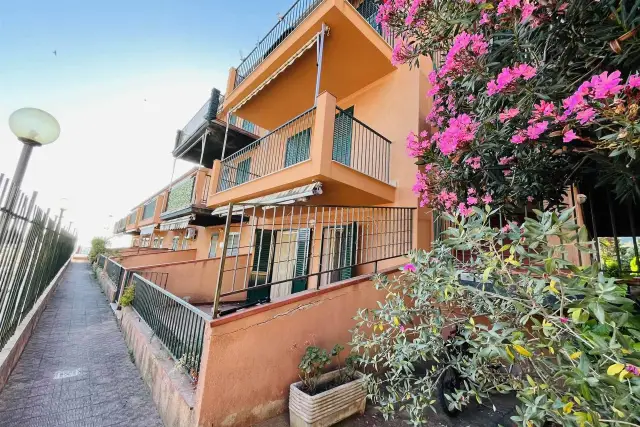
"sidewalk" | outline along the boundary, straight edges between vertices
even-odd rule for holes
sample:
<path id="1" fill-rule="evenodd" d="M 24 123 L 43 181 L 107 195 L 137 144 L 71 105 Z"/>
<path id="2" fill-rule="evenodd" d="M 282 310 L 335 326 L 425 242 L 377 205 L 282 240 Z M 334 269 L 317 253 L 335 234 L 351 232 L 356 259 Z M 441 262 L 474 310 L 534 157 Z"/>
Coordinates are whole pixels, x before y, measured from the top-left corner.
<path id="1" fill-rule="evenodd" d="M 140 377 L 138 370 L 130 359 L 129 354 L 110 307 L 91 275 L 89 263 L 73 261 L 44 313 L 19 362 L 0 395 L 0 427 L 53 426 L 102 426 L 161 427 L 162 423 L 150 395 L 150 391 Z"/>

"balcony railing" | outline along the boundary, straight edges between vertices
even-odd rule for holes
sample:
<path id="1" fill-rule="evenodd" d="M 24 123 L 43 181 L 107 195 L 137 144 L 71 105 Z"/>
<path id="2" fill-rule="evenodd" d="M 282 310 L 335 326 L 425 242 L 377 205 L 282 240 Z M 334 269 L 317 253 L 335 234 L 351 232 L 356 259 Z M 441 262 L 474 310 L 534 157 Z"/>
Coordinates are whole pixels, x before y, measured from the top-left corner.
<path id="1" fill-rule="evenodd" d="M 193 378 L 197 379 L 200 368 L 205 328 L 211 317 L 179 298 L 161 288 L 152 282 L 142 277 L 138 274 L 134 274 L 131 281 L 135 288 L 135 294 L 133 306 L 140 316 L 153 331 L 173 357 Z"/>
<path id="2" fill-rule="evenodd" d="M 191 206 L 194 202 L 193 196 L 195 187 L 195 181 L 196 177 L 192 175 L 172 187 L 169 193 L 166 206 L 165 212 L 171 212 L 182 209 L 186 207 Z"/>
<path id="3" fill-rule="evenodd" d="M 332 158 L 333 160 L 367 175 L 389 184 L 390 166 L 391 141 L 386 138 L 356 118 L 350 113 L 337 107 L 335 122 Z"/>
<path id="4" fill-rule="evenodd" d="M 318 288 L 359 275 L 378 272 L 378 262 L 406 255 L 413 247 L 413 208 L 361 206 L 323 206 L 236 204 L 230 206 L 233 212 L 241 213 L 246 220 L 226 226 L 219 277 L 216 285 L 218 301 L 244 295 L 248 302 L 267 301 L 311 288 Z"/>
<path id="5" fill-rule="evenodd" d="M 220 177 L 216 187 L 219 192 L 273 173 L 301 162 L 310 159 L 310 143 L 312 136 L 312 130 L 315 120 L 316 109 L 313 107 L 232 155 L 222 160 Z"/>
<path id="6" fill-rule="evenodd" d="M 108 258 L 104 255 L 100 254 L 96 259 L 96 263 L 99 268 L 104 269 L 107 259 Z"/>
<path id="7" fill-rule="evenodd" d="M 393 47 L 395 43 L 395 36 L 389 30 L 383 29 L 382 25 L 376 22 L 376 18 L 378 11 L 378 5 L 375 0 L 349 0 L 349 2 L 357 11 L 370 25 L 389 45 Z"/>
<path id="8" fill-rule="evenodd" d="M 254 71 L 264 60 L 272 52 L 286 39 L 288 35 L 294 31 L 306 17 L 310 15 L 323 0 L 298 0 L 294 4 L 280 19 L 279 21 L 244 59 L 237 68 L 237 72 L 234 87 L 236 87 Z"/>

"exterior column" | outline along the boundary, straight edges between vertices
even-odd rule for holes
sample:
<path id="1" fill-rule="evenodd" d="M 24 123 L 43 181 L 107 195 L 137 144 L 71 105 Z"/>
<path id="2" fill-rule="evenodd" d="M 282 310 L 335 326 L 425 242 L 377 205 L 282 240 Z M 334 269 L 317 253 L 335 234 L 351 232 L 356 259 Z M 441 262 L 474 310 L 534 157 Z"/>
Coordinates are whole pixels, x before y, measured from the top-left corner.
<path id="1" fill-rule="evenodd" d="M 330 176 L 330 172 L 332 159 L 333 139 L 335 123 L 336 107 L 336 98 L 330 93 L 325 91 L 319 95 L 316 101 L 316 111 L 315 119 L 311 141 L 310 154 L 314 174 L 321 175 Z"/>

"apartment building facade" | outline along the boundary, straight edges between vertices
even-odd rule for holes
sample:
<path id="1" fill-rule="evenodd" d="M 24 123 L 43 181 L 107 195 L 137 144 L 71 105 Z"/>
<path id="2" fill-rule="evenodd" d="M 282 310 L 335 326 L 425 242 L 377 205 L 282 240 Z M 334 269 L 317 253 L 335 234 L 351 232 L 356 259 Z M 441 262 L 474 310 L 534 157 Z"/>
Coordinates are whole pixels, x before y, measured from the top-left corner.
<path id="1" fill-rule="evenodd" d="M 375 23 L 377 8 L 373 0 L 297 0 L 240 65 L 230 69 L 224 97 L 217 88 L 176 137 L 173 156 L 194 163 L 193 169 L 141 203 L 116 224 L 114 231 L 133 234 L 135 246 L 157 248 L 159 253 L 129 253 L 109 261 L 116 265 L 136 288 L 133 307 L 176 360 L 197 354 L 190 373 L 198 380 L 188 425 L 246 425 L 285 411 L 288 383 L 297 377 L 296 367 L 305 342 L 346 343 L 356 309 L 374 306 L 383 297 L 370 282 L 374 273 L 395 274 L 413 248 L 429 248 L 433 226 L 430 213 L 420 208 L 412 189 L 419 166 L 404 152 L 407 134 L 429 130 L 424 120 L 430 107 L 427 75 L 431 68 L 427 58 L 420 68 L 391 65 L 394 39 Z M 188 327 L 175 322 L 174 314 L 163 314 L 169 305 L 190 323 Z M 240 396 L 237 383 L 249 386 Z M 154 283 L 150 277 L 162 277 L 162 283 Z M 269 320 L 279 318 L 280 326 Z"/>

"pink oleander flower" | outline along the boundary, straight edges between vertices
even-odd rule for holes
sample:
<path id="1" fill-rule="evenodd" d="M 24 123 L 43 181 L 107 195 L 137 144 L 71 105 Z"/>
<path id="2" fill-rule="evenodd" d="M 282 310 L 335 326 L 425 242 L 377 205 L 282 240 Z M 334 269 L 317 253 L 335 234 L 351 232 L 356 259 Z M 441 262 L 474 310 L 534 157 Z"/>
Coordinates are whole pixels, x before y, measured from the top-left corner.
<path id="1" fill-rule="evenodd" d="M 521 6 L 521 0 L 501 0 L 497 8 L 497 14 L 500 15 L 507 13 L 512 10 Z"/>
<path id="2" fill-rule="evenodd" d="M 514 65 L 512 68 L 504 67 L 494 80 L 490 80 L 487 85 L 487 93 L 490 97 L 495 94 L 500 93 L 512 87 L 514 83 L 518 78 L 522 78 L 525 80 L 529 80 L 535 76 L 537 71 L 536 68 L 526 64 L 521 64 L 519 65 Z"/>
<path id="3" fill-rule="evenodd" d="M 537 121 L 545 117 L 555 117 L 555 106 L 553 103 L 545 101 L 546 100 L 542 100 L 538 104 L 533 105 L 533 111 L 530 123 Z"/>
<path id="4" fill-rule="evenodd" d="M 501 229 L 501 232 L 504 233 L 508 233 L 511 229 L 511 228 L 510 224 L 508 224 L 504 225 Z"/>
<path id="5" fill-rule="evenodd" d="M 536 9 L 536 6 L 528 2 L 525 2 L 522 7 L 521 19 L 521 23 L 522 22 L 529 18 L 533 13 Z"/>
<path id="6" fill-rule="evenodd" d="M 499 113 L 499 121 L 503 123 L 504 123 L 514 117 L 517 116 L 520 110 L 517 108 L 511 108 L 509 109 L 505 109 L 503 112 Z"/>
<path id="7" fill-rule="evenodd" d="M 465 217 L 468 216 L 473 213 L 473 209 L 470 207 L 468 207 L 464 204 L 466 203 L 460 203 L 458 206 L 458 210 L 461 216 Z"/>
<path id="8" fill-rule="evenodd" d="M 499 159 L 499 164 L 502 165 L 507 165 L 511 163 L 515 160 L 515 156 L 508 156 L 510 157 L 504 156 Z"/>
<path id="9" fill-rule="evenodd" d="M 412 263 L 407 263 L 404 267 L 404 271 L 408 271 L 414 273 L 417 271 L 416 266 Z"/>
<path id="10" fill-rule="evenodd" d="M 636 376 L 640 376 L 640 368 L 639 368 L 636 366 L 631 364 L 627 364 L 625 368 L 626 371 Z"/>
<path id="11" fill-rule="evenodd" d="M 400 332 L 403 333 L 405 332 L 405 326 L 403 325 L 402 324 L 399 328 Z"/>
<path id="12" fill-rule="evenodd" d="M 477 197 L 473 196 L 469 196 L 467 199 L 467 203 L 470 207 L 471 206 L 477 205 L 478 201 Z"/>
<path id="13" fill-rule="evenodd" d="M 560 317 L 559 319 L 561 323 L 566 324 L 569 322 L 569 319 L 565 317 Z"/>
<path id="14" fill-rule="evenodd" d="M 635 75 L 630 75 L 628 80 L 627 84 L 629 88 L 640 88 L 640 75 L 638 74 L 633 74 Z"/>
<path id="15" fill-rule="evenodd" d="M 526 141 L 526 138 L 522 131 L 517 132 L 519 133 L 514 134 L 511 138 L 511 142 L 515 144 L 521 144 Z"/>
<path id="16" fill-rule="evenodd" d="M 479 156 L 477 157 L 471 157 L 466 159 L 465 162 L 468 165 L 473 169 L 475 170 L 480 169 L 481 165 L 480 162 L 480 158 Z"/>
<path id="17" fill-rule="evenodd" d="M 526 129 L 526 133 L 529 139 L 535 140 L 539 139 L 540 135 L 546 131 L 548 127 L 549 122 L 547 121 L 543 121 L 541 122 L 535 123 L 531 125 Z"/>
<path id="18" fill-rule="evenodd" d="M 577 138 L 578 138 L 574 130 L 569 130 L 563 134 L 563 142 L 566 143 L 567 143 Z"/>
<path id="19" fill-rule="evenodd" d="M 457 195 L 454 193 L 443 189 L 438 195 L 437 197 L 439 202 L 448 210 L 457 202 Z"/>
<path id="20" fill-rule="evenodd" d="M 467 193 L 469 195 L 474 195 L 476 194 L 476 190 L 473 188 L 468 188 Z"/>
<path id="21" fill-rule="evenodd" d="M 402 38 L 396 38 L 396 39 L 392 54 L 391 62 L 393 66 L 397 66 L 402 64 L 415 55 L 413 48 Z"/>
<path id="22" fill-rule="evenodd" d="M 589 123 L 592 122 L 596 114 L 596 110 L 592 108 L 587 108 L 587 109 L 580 111 L 576 114 L 576 118 L 579 122 L 580 124 L 584 125 Z"/>
<path id="23" fill-rule="evenodd" d="M 467 96 L 467 101 L 470 103 L 474 102 L 476 98 L 473 94 L 471 94 Z"/>
<path id="24" fill-rule="evenodd" d="M 535 199 L 531 196 L 527 196 L 527 201 L 529 202 L 533 202 L 534 200 Z"/>
<path id="25" fill-rule="evenodd" d="M 485 11 L 483 11 L 481 15 L 481 18 L 479 22 L 480 25 L 483 25 L 491 23 L 491 20 L 489 14 Z"/>
<path id="26" fill-rule="evenodd" d="M 438 72 L 438 76 L 452 78 L 465 74 L 472 67 L 477 63 L 478 57 L 488 52 L 488 44 L 481 34 L 470 34 L 466 32 L 462 32 L 455 37 L 451 48 L 447 53 L 444 63 Z M 446 82 L 450 85 L 450 80 Z"/>
<path id="27" fill-rule="evenodd" d="M 593 76 L 590 82 L 594 92 L 594 97 L 597 99 L 603 99 L 616 94 L 620 92 L 623 88 L 620 77 L 621 71 L 617 70 L 609 74 L 606 71 L 598 75 Z"/>
<path id="28" fill-rule="evenodd" d="M 451 154 L 461 147 L 465 145 L 473 140 L 479 124 L 473 121 L 471 117 L 467 114 L 462 114 L 449 119 L 449 125 L 443 132 L 434 134 L 436 143 L 442 154 L 446 156 Z"/>
<path id="29" fill-rule="evenodd" d="M 492 203 L 493 199 L 491 195 L 487 193 L 482 197 L 482 201 L 486 204 Z"/>

